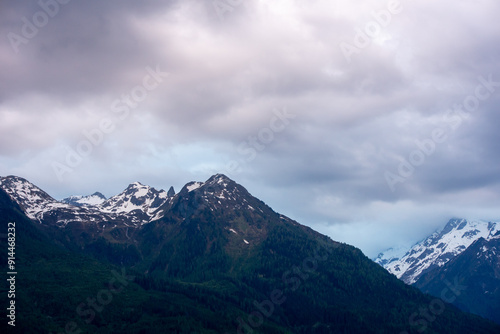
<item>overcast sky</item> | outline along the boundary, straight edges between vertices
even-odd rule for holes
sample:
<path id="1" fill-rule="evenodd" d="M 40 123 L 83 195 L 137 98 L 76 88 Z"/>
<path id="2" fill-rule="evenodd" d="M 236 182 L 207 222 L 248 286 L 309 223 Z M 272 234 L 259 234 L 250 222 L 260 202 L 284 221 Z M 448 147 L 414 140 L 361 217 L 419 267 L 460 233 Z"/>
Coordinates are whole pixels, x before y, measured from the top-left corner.
<path id="1" fill-rule="evenodd" d="M 178 191 L 187 181 L 203 181 L 218 172 L 228 175 L 276 210 L 335 239 L 358 246 L 370 257 L 391 246 L 416 242 L 454 217 L 500 220 L 500 21 L 500 2 L 493 0 L 394 1 L 276 0 L 90 1 L 43 0 L 38 1 L 2 1 L 0 10 L 0 175 L 23 176 L 57 198 L 100 191 L 109 197 L 122 191 L 133 180 L 167 190 L 172 184 Z"/>

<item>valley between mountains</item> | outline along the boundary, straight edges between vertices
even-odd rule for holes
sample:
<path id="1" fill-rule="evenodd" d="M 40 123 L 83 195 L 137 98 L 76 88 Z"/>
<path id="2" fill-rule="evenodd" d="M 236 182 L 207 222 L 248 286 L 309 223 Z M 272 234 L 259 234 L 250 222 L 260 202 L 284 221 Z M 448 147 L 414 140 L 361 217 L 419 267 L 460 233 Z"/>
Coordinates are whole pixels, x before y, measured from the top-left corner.
<path id="1" fill-rule="evenodd" d="M 404 333 L 500 333 L 500 325 L 480 316 L 476 309 L 465 310 L 461 305 L 451 305 L 459 297 L 450 286 L 445 296 L 457 296 L 453 302 L 434 296 L 445 289 L 435 285 L 444 275 L 430 269 L 446 267 L 451 276 L 473 266 L 470 261 L 460 260 L 456 252 L 448 251 L 437 241 L 425 245 L 435 245 L 431 260 L 425 262 L 416 248 L 412 256 L 393 258 L 381 255 L 376 264 L 355 247 L 335 241 L 273 210 L 262 201 L 251 195 L 244 187 L 222 174 L 217 174 L 205 181 L 187 183 L 179 192 L 159 190 L 136 182 L 131 184 L 121 193 L 108 199 L 99 193 L 88 196 L 77 196 L 58 201 L 26 179 L 10 176 L 0 178 L 0 222 L 4 229 L 12 222 L 16 227 L 16 327 L 1 323 L 2 333 Z M 487 254 L 493 269 L 499 254 L 490 242 L 497 242 L 498 230 L 496 226 L 479 227 L 478 237 L 463 250 L 449 241 L 449 245 L 472 258 L 479 252 Z M 473 225 L 458 220 L 450 224 L 450 231 L 473 231 Z M 409 286 L 381 266 L 389 266 L 401 278 L 416 286 Z M 498 284 L 487 267 L 481 276 L 493 278 L 487 284 Z M 476 291 L 471 281 L 468 292 L 471 299 Z M 7 249 L 7 240 L 1 239 L 2 249 Z M 446 227 L 441 236 L 448 235 Z"/>

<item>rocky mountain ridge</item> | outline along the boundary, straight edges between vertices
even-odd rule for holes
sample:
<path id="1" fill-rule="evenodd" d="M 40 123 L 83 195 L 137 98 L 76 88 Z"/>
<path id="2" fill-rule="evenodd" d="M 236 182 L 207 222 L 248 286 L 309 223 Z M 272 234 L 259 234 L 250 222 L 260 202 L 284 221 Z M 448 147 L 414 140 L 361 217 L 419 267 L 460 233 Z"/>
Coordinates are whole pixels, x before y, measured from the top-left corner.
<path id="1" fill-rule="evenodd" d="M 475 220 L 471 220 L 455 218 L 450 220 L 443 229 L 437 231 L 412 247 L 402 255 L 402 250 L 385 252 L 379 254 L 375 261 L 381 265 L 390 272 L 408 284 L 412 284 L 416 282 L 422 274 L 431 271 L 437 267 L 441 267 L 464 251 L 477 240 L 481 238 L 488 240 L 494 236 L 500 229 L 500 223 Z"/>

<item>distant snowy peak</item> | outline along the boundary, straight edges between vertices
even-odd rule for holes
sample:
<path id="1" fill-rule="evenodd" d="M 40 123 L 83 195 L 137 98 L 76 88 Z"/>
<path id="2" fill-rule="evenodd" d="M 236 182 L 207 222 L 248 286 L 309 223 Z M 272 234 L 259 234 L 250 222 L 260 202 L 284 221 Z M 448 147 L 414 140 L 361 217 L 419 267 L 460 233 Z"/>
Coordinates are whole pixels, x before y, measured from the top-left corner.
<path id="1" fill-rule="evenodd" d="M 125 214 L 130 213 L 136 210 L 142 211 L 149 215 L 153 215 L 156 210 L 161 206 L 166 203 L 171 196 L 164 190 L 156 190 L 155 188 L 142 184 L 138 182 L 134 182 L 127 187 L 122 193 L 116 195 L 101 203 L 98 207 L 101 211 L 110 213 Z"/>
<path id="2" fill-rule="evenodd" d="M 374 261 L 384 267 L 388 264 L 392 262 L 396 261 L 403 257 L 407 252 L 409 247 L 407 246 L 400 246 L 396 247 L 390 248 L 383 252 L 379 254 L 378 255 L 376 259 Z"/>
<path id="3" fill-rule="evenodd" d="M 0 177 L 0 187 L 9 193 L 9 195 L 12 194 L 19 198 L 26 199 L 36 197 L 49 202 L 55 201 L 56 200 L 39 188 L 30 182 L 23 178 L 15 176 Z"/>
<path id="4" fill-rule="evenodd" d="M 55 199 L 39 188 L 25 179 L 17 176 L 8 176 L 0 178 L 0 188 L 4 190 L 25 212 L 28 217 L 32 219 L 36 219 L 36 215 L 44 208 L 52 204 L 58 203 Z"/>
<path id="5" fill-rule="evenodd" d="M 431 270 L 437 267 L 441 267 L 453 258 L 461 253 L 477 240 L 481 238 L 488 240 L 494 237 L 500 229 L 500 223 L 482 221 L 476 220 L 472 221 L 464 219 L 451 219 L 443 229 L 434 233 L 422 241 L 413 246 L 408 252 L 401 257 L 395 257 L 391 258 L 390 253 L 381 253 L 375 261 L 408 284 L 414 284 L 422 274 Z"/>
<path id="6" fill-rule="evenodd" d="M 22 178 L 14 176 L 10 176 L 0 179 L 0 186 L 21 208 L 29 218 L 40 223 L 44 222 L 61 226 L 65 226 L 71 222 L 93 222 L 110 221 L 111 217 L 107 215 L 103 215 L 96 210 L 81 206 L 75 206 L 70 204 L 57 201 L 42 190 L 28 181 Z"/>
<path id="7" fill-rule="evenodd" d="M 106 197 L 102 194 L 99 192 L 95 192 L 94 194 L 86 196 L 71 196 L 62 200 L 61 201 L 61 202 L 77 206 L 95 206 L 101 204 L 105 201 L 106 201 Z"/>

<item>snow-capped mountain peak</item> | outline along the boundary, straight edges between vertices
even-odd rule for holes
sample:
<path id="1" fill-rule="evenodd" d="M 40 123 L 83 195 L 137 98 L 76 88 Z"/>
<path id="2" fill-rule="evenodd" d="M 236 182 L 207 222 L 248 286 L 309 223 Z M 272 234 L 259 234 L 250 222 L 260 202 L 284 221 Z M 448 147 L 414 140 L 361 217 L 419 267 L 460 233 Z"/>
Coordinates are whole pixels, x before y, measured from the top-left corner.
<path id="1" fill-rule="evenodd" d="M 95 193 L 85 196 L 79 195 L 75 196 L 71 196 L 62 200 L 61 201 L 61 202 L 77 206 L 93 206 L 101 204 L 105 201 L 106 201 L 106 197 L 101 193 L 99 192 L 95 192 Z"/>
<path id="2" fill-rule="evenodd" d="M 405 254 L 401 257 L 395 257 L 391 258 L 389 254 L 381 253 L 375 261 L 408 284 L 414 284 L 422 274 L 431 270 L 437 267 L 441 267 L 451 259 L 455 257 L 461 253 L 477 240 L 481 238 L 488 240 L 494 236 L 500 229 L 500 223 L 488 222 L 479 220 L 451 219 L 443 229 L 437 231 L 422 241 L 416 244 Z"/>
<path id="3" fill-rule="evenodd" d="M 55 199 L 39 188 L 25 179 L 17 176 L 8 176 L 0 178 L 0 188 L 4 190 L 10 197 L 16 201 L 25 212 L 30 219 L 37 219 L 35 215 L 45 207 L 58 203 Z"/>
<path id="4" fill-rule="evenodd" d="M 263 214 L 265 206 L 265 203 L 256 200 L 244 187 L 222 174 L 217 174 L 210 177 L 206 182 L 191 182 L 185 185 L 182 189 L 176 196 L 186 199 L 190 198 L 198 203 L 203 202 L 206 207 L 213 211 L 219 209 L 234 208 L 238 209 L 243 208 L 259 212 Z"/>
<path id="5" fill-rule="evenodd" d="M 60 226 L 65 226 L 71 222 L 91 222 L 95 223 L 103 221 L 109 221 L 113 218 L 101 213 L 91 206 L 77 206 L 70 204 L 57 201 L 35 185 L 24 179 L 16 176 L 9 176 L 0 179 L 0 188 L 6 192 L 21 208 L 29 218 L 40 223 L 44 222 Z"/>
<path id="6" fill-rule="evenodd" d="M 123 192 L 110 198 L 99 205 L 99 209 L 105 212 L 112 213 L 129 213 L 136 210 L 145 211 L 148 215 L 152 215 L 158 208 L 166 202 L 169 197 L 167 192 L 163 190 L 159 191 L 152 187 L 144 185 L 139 182 L 134 182 L 127 187 Z"/>

